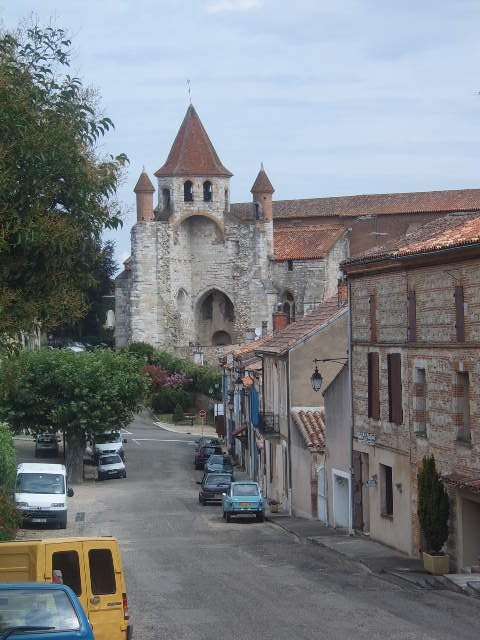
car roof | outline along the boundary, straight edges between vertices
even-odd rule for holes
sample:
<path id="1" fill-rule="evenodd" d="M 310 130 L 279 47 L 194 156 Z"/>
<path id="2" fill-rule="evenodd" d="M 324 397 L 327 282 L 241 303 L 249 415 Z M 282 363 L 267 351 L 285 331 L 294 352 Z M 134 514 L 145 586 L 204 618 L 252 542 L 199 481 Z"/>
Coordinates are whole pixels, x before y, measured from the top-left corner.
<path id="1" fill-rule="evenodd" d="M 17 468 L 17 473 L 49 473 L 64 474 L 66 473 L 66 469 L 64 465 L 56 463 L 20 463 Z"/>
<path id="2" fill-rule="evenodd" d="M 258 488 L 259 486 L 260 485 L 256 482 L 250 481 L 238 481 L 232 483 L 232 486 L 245 485 L 252 485 Z"/>
<path id="3" fill-rule="evenodd" d="M 75 596 L 74 592 L 72 590 L 68 585 L 56 583 L 21 582 L 19 583 L 4 583 L 0 584 L 0 590 L 13 589 L 28 589 L 44 591 L 46 590 L 49 591 L 59 590 L 66 591 Z"/>

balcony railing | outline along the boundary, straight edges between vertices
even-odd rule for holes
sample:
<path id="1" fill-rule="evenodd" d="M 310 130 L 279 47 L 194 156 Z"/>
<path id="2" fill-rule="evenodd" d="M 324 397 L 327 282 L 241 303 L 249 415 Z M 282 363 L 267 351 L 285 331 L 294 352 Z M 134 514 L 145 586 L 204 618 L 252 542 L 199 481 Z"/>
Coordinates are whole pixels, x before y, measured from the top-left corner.
<path id="1" fill-rule="evenodd" d="M 259 427 L 264 436 L 268 437 L 269 435 L 271 436 L 280 435 L 280 426 L 279 415 L 272 412 L 265 412 L 260 415 Z"/>

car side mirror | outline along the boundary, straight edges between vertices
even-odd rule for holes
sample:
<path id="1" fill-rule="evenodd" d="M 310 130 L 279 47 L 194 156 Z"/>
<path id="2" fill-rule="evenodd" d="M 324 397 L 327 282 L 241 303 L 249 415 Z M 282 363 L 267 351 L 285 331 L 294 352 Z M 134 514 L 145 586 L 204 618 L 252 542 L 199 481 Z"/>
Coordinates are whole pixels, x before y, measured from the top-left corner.
<path id="1" fill-rule="evenodd" d="M 197 486 L 198 485 L 201 485 L 202 484 L 201 481 L 196 481 Z"/>
<path id="2" fill-rule="evenodd" d="M 74 495 L 74 490 L 72 488 L 68 488 L 67 492 L 67 496 L 69 497 L 73 497 Z"/>
<path id="3" fill-rule="evenodd" d="M 124 444 L 128 443 L 127 442 L 127 439 L 123 439 L 122 442 Z"/>

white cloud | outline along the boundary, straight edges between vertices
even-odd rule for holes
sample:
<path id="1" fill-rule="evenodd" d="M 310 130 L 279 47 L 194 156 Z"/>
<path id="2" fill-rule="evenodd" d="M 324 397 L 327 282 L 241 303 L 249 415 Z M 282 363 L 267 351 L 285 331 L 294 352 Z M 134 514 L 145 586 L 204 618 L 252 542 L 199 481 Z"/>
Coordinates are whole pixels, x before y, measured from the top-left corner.
<path id="1" fill-rule="evenodd" d="M 246 11 L 261 7 L 263 4 L 263 0 L 220 0 L 207 4 L 206 9 L 208 13 L 215 13 L 235 11 Z"/>

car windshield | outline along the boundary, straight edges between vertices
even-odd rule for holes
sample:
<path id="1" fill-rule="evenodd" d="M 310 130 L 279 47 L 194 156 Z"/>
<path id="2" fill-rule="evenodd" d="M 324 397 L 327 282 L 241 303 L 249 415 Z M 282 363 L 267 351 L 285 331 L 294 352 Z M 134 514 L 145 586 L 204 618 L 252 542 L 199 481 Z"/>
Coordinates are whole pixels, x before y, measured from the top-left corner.
<path id="1" fill-rule="evenodd" d="M 241 485 L 236 485 L 232 488 L 233 496 L 259 496 L 259 491 L 258 486 L 254 484 L 239 484 Z"/>
<path id="2" fill-rule="evenodd" d="M 215 448 L 213 447 L 204 447 L 203 452 L 205 455 L 210 456 L 215 453 Z"/>
<path id="3" fill-rule="evenodd" d="M 120 434 L 108 433 L 103 433 L 95 436 L 95 443 L 100 444 L 112 443 L 121 441 L 121 436 Z"/>
<path id="4" fill-rule="evenodd" d="M 223 465 L 223 457 L 220 455 L 211 455 L 208 461 L 208 463 L 209 465 L 214 464 Z"/>
<path id="5" fill-rule="evenodd" d="M 121 462 L 121 459 L 119 455 L 115 454 L 115 455 L 102 456 L 100 459 L 100 464 L 103 465 L 115 464 Z"/>
<path id="6" fill-rule="evenodd" d="M 56 442 L 56 436 L 54 435 L 39 435 L 37 438 L 38 443 L 39 442 L 44 443 Z"/>
<path id="7" fill-rule="evenodd" d="M 223 459 L 223 464 L 228 466 L 232 466 L 232 459 L 228 456 L 224 456 Z"/>
<path id="8" fill-rule="evenodd" d="M 56 630 L 80 630 L 80 622 L 71 601 L 65 592 L 56 590 L 46 591 L 34 589 L 1 589 L 0 594 L 0 631 L 16 626 L 41 626 L 52 627 Z"/>
<path id="9" fill-rule="evenodd" d="M 205 484 L 217 486 L 219 485 L 230 484 L 231 480 L 231 476 L 226 474 L 224 475 L 208 475 L 205 481 Z"/>
<path id="10" fill-rule="evenodd" d="M 17 477 L 16 486 L 16 492 L 21 493 L 50 494 L 65 494 L 65 486 L 64 477 L 62 474 L 42 473 L 19 473 Z"/>

